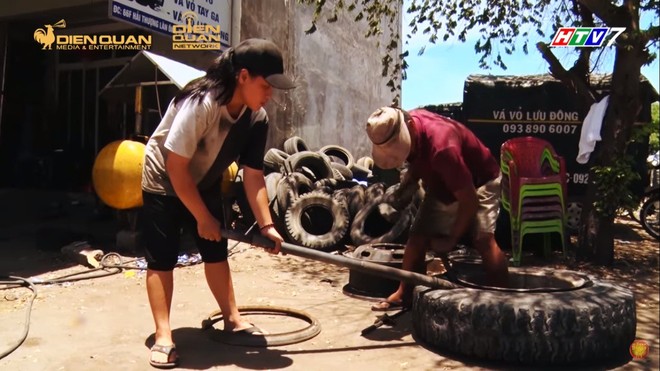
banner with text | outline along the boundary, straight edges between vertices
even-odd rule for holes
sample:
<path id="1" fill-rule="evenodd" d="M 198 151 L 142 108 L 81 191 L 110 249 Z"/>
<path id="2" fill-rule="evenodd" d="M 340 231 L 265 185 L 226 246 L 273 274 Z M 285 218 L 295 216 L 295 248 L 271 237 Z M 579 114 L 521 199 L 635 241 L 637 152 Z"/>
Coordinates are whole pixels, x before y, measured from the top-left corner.
<path id="1" fill-rule="evenodd" d="M 219 36 L 221 47 L 229 47 L 231 42 L 231 12 L 232 0 L 110 0 L 110 18 L 136 25 L 165 35 L 173 36 L 173 25 L 184 25 L 193 18 L 195 25 L 209 26 L 220 30 Z M 195 14 L 191 18 L 190 13 Z"/>

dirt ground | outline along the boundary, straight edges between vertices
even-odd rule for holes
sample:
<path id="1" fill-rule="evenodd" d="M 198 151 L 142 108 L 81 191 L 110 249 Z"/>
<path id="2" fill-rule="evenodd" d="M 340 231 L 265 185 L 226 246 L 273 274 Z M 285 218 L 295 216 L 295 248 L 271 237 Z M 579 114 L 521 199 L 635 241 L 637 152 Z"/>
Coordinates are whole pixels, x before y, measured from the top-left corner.
<path id="1" fill-rule="evenodd" d="M 230 260 L 239 305 L 278 306 L 304 311 L 317 318 L 323 328 L 319 335 L 302 343 L 266 348 L 231 346 L 213 340 L 200 326 L 201 320 L 217 308 L 205 282 L 202 264 L 176 268 L 172 321 L 175 340 L 181 356 L 181 369 L 292 370 L 408 370 L 513 369 L 505 364 L 478 361 L 432 349 L 412 334 L 410 313 L 399 317 L 394 327 L 385 326 L 364 337 L 359 333 L 375 320 L 369 301 L 345 295 L 342 290 L 349 278 L 349 270 L 291 256 L 271 256 L 262 251 L 241 244 L 232 249 Z M 115 275 L 58 285 L 38 285 L 38 294 L 31 313 L 29 334 L 26 341 L 14 352 L 0 361 L 0 370 L 152 370 L 148 363 L 148 348 L 152 340 L 153 325 L 146 296 L 144 274 L 138 271 L 126 271 Z M 91 242 L 106 252 L 114 251 L 112 243 L 116 226 L 112 218 L 92 218 L 89 200 L 77 196 L 0 190 L 0 202 L 4 209 L 0 217 L 0 274 L 45 279 L 88 270 L 59 253 L 56 248 L 44 249 L 47 227 L 68 228 L 77 233 L 89 233 Z M 591 369 L 659 370 L 659 247 L 632 221 L 623 219 L 617 224 L 616 263 L 612 268 L 599 268 L 583 263 L 564 264 L 558 257 L 542 264 L 583 271 L 614 281 L 633 290 L 637 300 L 637 338 L 649 342 L 651 349 L 648 358 L 642 361 L 626 359 L 595 365 Z M 19 339 L 25 324 L 26 307 L 30 297 L 30 290 L 19 288 L 0 290 L 0 353 Z M 249 316 L 251 321 L 271 332 L 290 331 L 306 325 L 303 321 L 277 316 Z M 60 207 L 54 207 L 53 200 L 61 200 Z M 128 258 L 133 257 L 125 251 L 121 253 Z"/>

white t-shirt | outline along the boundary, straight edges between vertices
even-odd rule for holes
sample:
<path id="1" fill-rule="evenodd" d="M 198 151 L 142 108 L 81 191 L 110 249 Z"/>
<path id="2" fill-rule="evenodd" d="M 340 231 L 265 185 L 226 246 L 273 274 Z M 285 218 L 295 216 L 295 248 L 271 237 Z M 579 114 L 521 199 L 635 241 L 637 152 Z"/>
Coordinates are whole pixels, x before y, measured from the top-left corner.
<path id="1" fill-rule="evenodd" d="M 228 134 L 233 125 L 243 118 L 242 116 L 251 113 L 250 122 L 250 128 L 256 123 L 267 124 L 267 115 L 263 108 L 253 113 L 244 106 L 238 117 L 234 118 L 229 114 L 225 106 L 218 103 L 215 92 L 208 92 L 201 100 L 188 98 L 181 101 L 176 105 L 172 101 L 159 125 L 155 130 L 147 143 L 142 176 L 142 189 L 148 192 L 167 195 L 175 195 L 165 167 L 168 151 L 190 159 L 190 174 L 197 185 L 202 180 L 216 160 Z"/>

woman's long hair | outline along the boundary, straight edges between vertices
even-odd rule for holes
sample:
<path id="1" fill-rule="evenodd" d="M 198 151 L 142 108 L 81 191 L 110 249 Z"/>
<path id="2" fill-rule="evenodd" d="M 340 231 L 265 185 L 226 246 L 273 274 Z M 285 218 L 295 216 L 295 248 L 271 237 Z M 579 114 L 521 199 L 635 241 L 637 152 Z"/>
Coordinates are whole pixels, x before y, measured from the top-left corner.
<path id="1" fill-rule="evenodd" d="M 236 72 L 232 62 L 233 52 L 233 48 L 228 48 L 223 54 L 219 56 L 207 70 L 206 75 L 191 81 L 177 94 L 173 101 L 175 105 L 188 97 L 199 102 L 203 99 L 204 95 L 210 91 L 216 91 L 218 95 L 214 98 L 222 105 L 228 104 L 233 95 L 237 85 Z"/>

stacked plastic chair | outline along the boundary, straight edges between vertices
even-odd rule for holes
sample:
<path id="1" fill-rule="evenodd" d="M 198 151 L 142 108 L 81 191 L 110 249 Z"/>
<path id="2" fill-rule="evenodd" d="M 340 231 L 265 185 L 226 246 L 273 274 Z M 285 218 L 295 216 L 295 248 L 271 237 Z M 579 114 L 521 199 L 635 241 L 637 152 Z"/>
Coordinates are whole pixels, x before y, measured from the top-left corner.
<path id="1" fill-rule="evenodd" d="M 512 263 L 517 266 L 521 264 L 523 241 L 526 234 L 544 233 L 544 254 L 548 257 L 551 252 L 551 233 L 555 232 L 560 235 L 564 254 L 566 254 L 566 238 L 565 229 L 566 187 L 567 179 L 564 159 L 556 154 L 551 144 L 541 139 L 534 137 L 521 137 L 508 140 L 501 146 L 500 164 L 502 172 L 502 196 L 501 200 L 503 208 L 509 212 L 511 223 L 512 245 Z"/>

